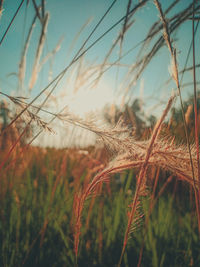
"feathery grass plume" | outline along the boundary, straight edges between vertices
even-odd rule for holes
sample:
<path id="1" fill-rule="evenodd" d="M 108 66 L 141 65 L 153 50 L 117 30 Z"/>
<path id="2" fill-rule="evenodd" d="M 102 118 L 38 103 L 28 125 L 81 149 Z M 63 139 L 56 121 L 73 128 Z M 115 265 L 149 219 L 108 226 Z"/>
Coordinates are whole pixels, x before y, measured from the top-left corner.
<path id="1" fill-rule="evenodd" d="M 44 20 L 43 24 L 42 22 L 42 27 L 40 36 L 37 49 L 33 66 L 32 74 L 30 79 L 29 86 L 29 90 L 31 91 L 35 84 L 37 80 L 40 63 L 40 60 L 42 53 L 46 38 L 47 27 L 48 25 L 49 17 L 49 13 L 46 13 Z"/>
<path id="2" fill-rule="evenodd" d="M 4 166 L 9 158 L 13 153 L 14 150 L 19 143 L 20 145 L 20 143 L 22 139 L 30 129 L 31 123 L 34 122 L 41 128 L 49 131 L 52 132 L 52 130 L 48 125 L 48 123 L 47 123 L 40 119 L 40 118 L 37 114 L 39 112 L 40 108 L 37 108 L 36 114 L 30 111 L 27 107 L 31 105 L 26 104 L 23 100 L 26 98 L 22 97 L 14 97 L 8 96 L 8 95 L 1 92 L 0 93 L 3 95 L 7 97 L 16 105 L 21 109 L 26 111 L 22 113 L 20 117 L 23 122 L 25 125 L 24 129 L 22 131 L 20 128 L 20 131 L 16 139 L 10 146 L 8 151 L 0 164 L 0 172 Z M 1 132 L 1 136 L 3 136 L 8 129 L 8 127 L 5 127 Z M 13 120 L 11 125 L 10 123 L 9 125 L 10 130 L 12 126 L 13 129 L 13 126 L 16 121 L 17 120 Z"/>
<path id="3" fill-rule="evenodd" d="M 107 54 L 104 59 L 104 61 L 99 72 L 99 76 L 96 79 L 96 84 L 98 83 L 100 79 L 104 72 L 104 68 L 106 64 L 108 59 L 112 53 L 112 52 L 118 43 L 119 41 L 120 43 L 120 53 L 118 61 L 120 60 L 122 51 L 122 44 L 124 37 L 125 34 L 128 30 L 133 25 L 134 21 L 135 20 L 130 21 L 130 18 L 132 18 L 134 14 L 148 2 L 148 0 L 145 0 L 140 2 L 131 9 L 131 1 L 129 1 L 127 8 L 126 15 L 123 17 L 124 23 L 121 31 L 114 42 L 112 46 L 109 50 Z"/>
<path id="4" fill-rule="evenodd" d="M 198 176 L 198 180 L 200 183 L 200 169 L 199 162 L 200 164 L 199 153 L 199 131 L 198 127 L 199 125 L 198 118 L 197 99 L 196 79 L 196 68 L 195 49 L 195 29 L 194 25 L 195 13 L 195 0 L 193 0 L 193 12 L 192 19 L 193 17 L 192 24 L 192 34 L 193 38 L 192 39 L 193 57 L 193 74 L 194 100 L 194 104 L 195 122 L 195 135 L 196 153 L 197 163 L 198 173 L 197 178 Z M 198 208 L 199 208 L 198 211 L 199 212 L 198 217 L 198 225 L 199 235 L 200 233 L 200 187 L 198 187 Z"/>
<path id="5" fill-rule="evenodd" d="M 124 35 L 130 28 L 134 22 L 133 20 L 132 22 L 129 22 L 131 23 L 125 25 L 126 28 L 123 28 L 121 32 L 118 35 L 111 47 L 104 58 L 104 60 L 99 71 L 99 74 L 97 78 L 96 79 L 96 85 L 97 85 L 102 76 L 104 72 L 104 69 L 107 64 L 107 62 L 113 51 L 120 40 L 122 40 L 122 36 L 124 36 Z M 120 56 L 119 57 L 120 59 Z"/>
<path id="6" fill-rule="evenodd" d="M 160 36 L 153 44 L 152 42 L 152 47 L 150 51 L 149 51 L 144 55 L 142 56 L 141 52 L 145 51 L 143 48 L 139 54 L 139 56 L 137 61 L 136 62 L 130 69 L 124 80 L 126 84 L 128 80 L 130 80 L 127 86 L 127 92 L 131 89 L 132 85 L 140 78 L 143 72 L 153 58 L 164 45 L 165 41 L 163 36 Z M 193 10 L 193 4 L 189 4 L 185 9 L 168 19 L 167 22 L 169 24 L 168 29 L 168 31 L 171 35 L 171 33 L 176 31 L 181 25 L 191 17 Z M 146 40 L 149 43 L 158 35 L 160 31 L 163 27 L 162 25 L 159 25 L 158 29 L 154 31 L 150 30 L 148 36 L 140 44 L 145 43 Z M 198 2 L 195 8 L 195 12 L 199 11 L 200 9 L 200 5 Z M 167 11 L 162 14 L 167 14 Z"/>
<path id="7" fill-rule="evenodd" d="M 5 96 L 11 100 L 14 104 L 22 110 L 26 109 L 26 110 L 21 116 L 22 120 L 25 122 L 30 119 L 34 122 L 41 128 L 45 130 L 49 130 L 47 131 L 52 132 L 54 131 L 49 127 L 48 128 L 47 123 L 42 120 L 38 115 L 34 113 L 35 110 L 37 114 L 40 109 L 39 107 L 34 106 L 28 107 L 33 109 L 33 111 L 30 111 L 27 107 L 28 105 L 24 100 L 28 99 L 25 97 L 13 97 L 6 94 L 2 92 L 0 92 L 0 94 L 4 95 Z"/>
<path id="8" fill-rule="evenodd" d="M 138 54 L 138 58 L 139 60 L 140 56 L 144 50 L 145 48 L 146 47 L 147 47 L 149 43 L 162 28 L 162 25 L 160 23 L 160 19 L 154 23 L 150 29 L 147 35 L 147 37 L 146 37 L 142 46 L 139 53 Z M 164 15 L 167 15 L 174 7 L 180 0 L 175 0 L 167 9 L 164 13 Z"/>
<path id="9" fill-rule="evenodd" d="M 93 121 L 85 121 L 70 113 L 71 112 L 66 112 L 66 107 L 65 110 L 56 114 L 40 108 L 41 111 L 46 112 L 52 115 L 65 123 L 66 122 L 82 128 L 92 132 L 101 138 L 104 143 L 112 153 L 116 157 L 110 163 L 108 167 L 112 169 L 116 167 L 120 170 L 123 170 L 127 168 L 137 168 L 142 166 L 146 151 L 148 143 L 147 141 L 136 141 L 134 137 L 130 136 L 130 130 L 123 125 L 122 119 L 119 120 L 115 127 L 111 127 L 109 128 L 106 126 L 100 128 L 95 125 Z M 149 160 L 149 165 L 153 166 L 154 165 L 163 169 L 168 170 L 173 173 L 177 176 L 186 181 L 192 184 L 192 173 L 191 171 L 189 155 L 185 146 L 176 146 L 168 141 L 164 139 L 155 142 L 153 151 L 150 159 Z M 25 103 L 19 98 L 10 99 L 18 104 L 20 101 L 20 105 L 25 105 Z M 194 149 L 192 146 L 192 156 L 194 161 Z M 33 106 L 36 111 L 40 107 Z M 35 118 L 34 114 L 29 116 Z M 199 184 L 196 180 L 194 184 Z M 43 122 L 37 123 L 43 125 Z M 197 164 L 195 161 L 195 167 Z"/>
<path id="10" fill-rule="evenodd" d="M 163 37 L 167 45 L 170 52 L 172 61 L 171 66 L 171 74 L 176 84 L 177 88 L 180 88 L 179 81 L 178 68 L 176 56 L 176 50 L 173 46 L 171 40 L 167 22 L 161 7 L 161 4 L 157 1 L 159 0 L 154 0 L 154 2 L 160 14 L 160 19 L 163 25 Z"/>
<path id="11" fill-rule="evenodd" d="M 190 71 L 193 70 L 193 66 L 187 67 L 185 66 L 180 72 L 179 70 L 179 75 L 182 74 L 181 76 L 180 83 L 181 87 L 193 85 L 193 81 L 192 83 L 188 83 L 182 84 L 182 79 L 184 78 L 182 78 L 185 73 Z M 167 86 L 173 78 L 174 77 L 170 77 L 164 84 L 163 86 Z M 196 68 L 200 68 L 200 64 L 196 64 L 195 67 Z M 199 84 L 198 80 L 197 82 L 196 80 L 196 84 Z"/>
<path id="12" fill-rule="evenodd" d="M 169 100 L 165 109 L 160 119 L 156 124 L 152 133 L 152 135 L 147 148 L 145 157 L 139 173 L 136 189 L 133 201 L 131 205 L 131 209 L 129 217 L 123 244 L 123 246 L 119 262 L 119 267 L 121 264 L 122 260 L 130 233 L 131 231 L 132 225 L 137 209 L 138 201 L 142 191 L 141 189 L 146 185 L 144 185 L 146 173 L 149 161 L 152 154 L 154 145 L 157 139 L 161 129 L 161 126 L 170 109 L 172 104 L 175 97 L 174 96 L 169 99 Z"/>
<path id="13" fill-rule="evenodd" d="M 81 86 L 83 82 L 84 76 L 82 72 L 83 72 L 84 59 L 84 55 L 83 57 L 81 57 L 78 63 L 78 65 L 76 74 L 75 83 L 73 91 L 74 93 L 78 93 L 77 92 Z"/>
<path id="14" fill-rule="evenodd" d="M 192 37 L 193 62 L 193 75 L 194 99 L 194 104 L 195 122 L 195 136 L 196 150 L 198 166 L 198 177 L 200 183 L 200 174 L 199 157 L 199 141 L 198 120 L 197 100 L 197 96 L 196 79 L 196 60 L 195 43 L 195 29 L 194 25 L 195 15 L 195 0 L 193 0 L 193 8 L 192 25 L 192 31 L 193 39 Z M 199 191 L 199 198 L 200 196 L 200 189 Z"/>
<path id="15" fill-rule="evenodd" d="M 198 178 L 199 176 L 200 170 L 197 162 L 197 166 L 194 166 L 191 149 L 191 145 L 190 145 L 187 126 L 184 113 L 182 97 L 180 85 L 179 80 L 179 76 L 177 63 L 176 54 L 176 49 L 172 46 L 169 29 L 168 28 L 168 24 L 164 15 L 162 9 L 161 5 L 158 0 L 154 0 L 155 5 L 157 8 L 160 14 L 160 18 L 163 24 L 163 36 L 170 52 L 172 60 L 172 76 L 176 84 L 179 94 L 180 101 L 181 105 L 183 122 L 184 122 L 184 127 L 187 143 L 189 153 L 190 157 L 190 162 L 192 171 L 193 181 L 193 186 L 195 194 L 196 209 L 198 220 L 198 229 L 200 234 L 200 193 L 199 184 L 197 187 L 196 184 L 195 171 L 195 167 L 197 167 L 198 171 Z M 192 12 L 194 18 L 195 7 L 193 2 L 192 4 Z M 197 128 L 195 128 L 195 133 L 197 137 L 195 138 L 198 138 Z M 194 39 L 194 23 L 193 25 L 193 41 Z M 193 67 L 195 67 L 194 60 L 194 56 L 193 59 Z M 197 161 L 199 161 L 199 155 L 197 155 Z M 196 114 L 195 118 L 197 121 L 197 111 Z M 193 42 L 193 52 L 194 50 L 194 40 Z M 199 152 L 199 148 L 197 146 L 197 152 Z M 198 145 L 198 141 L 197 140 L 196 145 Z M 194 92 L 195 90 L 195 84 L 194 86 Z M 194 99 L 194 105 L 196 101 Z"/>
<path id="16" fill-rule="evenodd" d="M 94 28 L 76 54 L 72 60 L 51 82 L 37 95 L 11 122 L 7 127 L 7 128 L 12 126 L 31 105 L 45 92 L 46 92 L 49 87 L 54 84 L 53 88 L 51 90 L 47 96 L 44 102 L 45 103 L 49 97 L 53 92 L 66 73 L 74 63 L 75 63 L 85 54 L 100 40 L 115 27 L 123 20 L 123 17 L 119 20 L 105 32 L 98 38 L 86 49 L 82 52 L 82 51 L 86 44 L 94 33 L 103 20 L 110 11 L 113 6 L 117 0 L 114 0 L 105 13 L 98 22 Z M 46 23 L 44 22 L 48 20 L 48 13 L 47 13 L 43 23 L 42 24 L 43 29 L 44 28 L 45 23 L 47 27 L 47 21 Z M 5 33 L 0 43 L 1 44 L 5 36 Z M 45 33 L 40 35 L 44 37 L 43 40 L 45 37 Z M 144 3 L 148 0 L 143 0 Z M 24 0 L 22 0 L 21 4 L 22 4 Z M 132 12 L 136 9 L 134 9 L 130 12 Z M 42 107 L 42 105 L 41 104 L 40 111 Z"/>
<path id="17" fill-rule="evenodd" d="M 134 228 L 133 221 L 138 222 L 138 220 L 142 215 L 137 213 L 140 205 L 139 202 L 139 197 L 143 195 L 145 190 L 145 186 L 144 179 L 146 172 L 146 170 L 150 160 L 151 164 L 155 164 L 155 160 L 159 166 L 160 162 L 154 154 L 152 161 L 151 156 L 155 153 L 159 153 L 154 151 L 157 147 L 155 143 L 160 130 L 161 125 L 167 114 L 173 102 L 174 98 L 175 97 L 171 97 L 166 108 L 163 113 L 162 117 L 158 122 L 155 127 L 151 138 L 149 144 L 142 142 L 133 142 L 133 140 L 129 141 L 129 138 L 126 137 L 121 139 L 118 137 L 114 137 L 115 129 L 111 135 L 106 134 L 105 141 L 112 140 L 111 144 L 111 148 L 118 152 L 118 156 L 112 161 L 108 164 L 107 168 L 104 169 L 94 177 L 92 181 L 83 189 L 82 193 L 80 192 L 75 196 L 74 203 L 74 215 L 75 219 L 74 228 L 74 249 L 77 258 L 78 252 L 79 242 L 81 231 L 81 217 L 85 201 L 90 195 L 95 194 L 97 187 L 102 183 L 108 181 L 110 174 L 114 174 L 127 169 L 141 167 L 141 170 L 138 179 L 138 183 L 134 200 L 132 206 L 131 212 L 129 214 L 129 221 L 124 241 L 123 252 L 122 251 L 121 261 L 128 238 L 130 233 Z M 165 157 L 161 164 L 162 164 L 164 160 L 166 167 L 167 165 Z M 120 133 L 117 130 L 116 133 Z M 160 149 L 161 147 L 164 145 L 160 145 Z"/>
<path id="18" fill-rule="evenodd" d="M 72 60 L 55 78 L 44 88 L 36 96 L 15 118 L 7 127 L 7 128 L 12 126 L 28 108 L 29 107 L 45 92 L 46 92 L 49 87 L 54 84 L 53 88 L 51 90 L 46 98 L 44 102 L 46 102 L 48 98 L 53 92 L 66 73 L 74 63 L 75 63 L 85 54 L 98 42 L 113 29 L 122 21 L 124 20 L 125 16 L 124 16 L 120 19 L 107 30 L 82 52 L 82 50 L 85 45 L 89 40 L 98 27 L 109 12 L 113 6 L 116 1 L 117 0 L 114 0 L 105 13 L 101 18 L 80 48 Z M 138 8 L 138 7 L 142 7 L 149 0 L 143 0 L 138 4 L 131 9 L 129 13 L 130 14 L 134 13 Z"/>
<path id="19" fill-rule="evenodd" d="M 93 121 L 85 121 L 70 113 L 71 112 L 66 112 L 66 108 L 57 114 L 48 111 L 43 109 L 40 110 L 48 113 L 57 118 L 65 123 L 66 122 L 82 128 L 92 132 L 99 136 L 104 143 L 111 152 L 113 152 L 112 155 L 115 155 L 114 159 L 109 163 L 108 168 L 111 172 L 118 170 L 119 171 L 132 168 L 140 168 L 144 162 L 144 160 L 149 141 L 136 141 L 130 134 L 130 129 L 124 126 L 122 119 L 119 120 L 115 127 L 102 126 L 101 129 L 95 125 Z M 185 146 L 184 145 L 176 146 L 172 143 L 169 143 L 169 140 L 163 139 L 155 142 L 153 149 L 152 155 L 148 162 L 149 165 L 159 167 L 162 169 L 170 171 L 181 179 L 186 181 L 192 184 L 192 173 L 190 165 L 190 160 L 189 155 Z M 19 98 L 10 99 L 18 104 L 20 101 L 20 105 L 25 105 L 23 101 Z M 195 160 L 195 151 L 192 146 L 192 156 L 195 166 L 196 171 L 197 164 Z M 40 108 L 35 106 L 32 107 L 36 110 Z M 195 181 L 195 184 L 198 185 L 198 181 Z M 39 124 L 44 125 L 40 121 Z M 36 118 L 31 115 L 30 117 Z"/>
<path id="20" fill-rule="evenodd" d="M 82 33 L 85 29 L 91 22 L 93 19 L 91 16 L 88 20 L 87 18 L 87 21 L 82 25 L 80 29 L 76 34 L 72 41 L 68 51 L 67 56 L 71 54 L 75 45 L 79 38 Z"/>
<path id="21" fill-rule="evenodd" d="M 39 65 L 38 70 L 39 73 L 41 69 L 44 64 L 50 59 L 54 57 L 56 53 L 60 50 L 61 46 L 62 43 L 64 38 L 62 37 L 61 37 L 54 49 L 51 51 L 44 57 Z M 51 68 L 53 64 L 51 62 Z M 48 79 L 51 80 L 51 79 L 52 78 Z"/>
<path id="22" fill-rule="evenodd" d="M 20 90 L 23 89 L 24 79 L 25 79 L 26 65 L 26 56 L 28 49 L 31 37 L 37 16 L 35 14 L 35 17 L 34 17 L 29 30 L 24 47 L 22 52 L 21 59 L 19 65 L 18 75 L 19 83 L 19 88 Z"/>

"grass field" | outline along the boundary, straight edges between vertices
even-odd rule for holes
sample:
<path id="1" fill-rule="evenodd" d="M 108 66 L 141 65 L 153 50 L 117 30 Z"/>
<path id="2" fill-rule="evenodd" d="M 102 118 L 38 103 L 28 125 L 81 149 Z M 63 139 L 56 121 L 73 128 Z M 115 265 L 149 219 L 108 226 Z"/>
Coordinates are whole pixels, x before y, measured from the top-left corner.
<path id="1" fill-rule="evenodd" d="M 35 148 L 28 148 L 29 162 L 19 175 L 17 170 L 10 169 L 1 179 L 1 266 L 74 266 L 76 262 L 73 241 L 74 232 L 73 227 L 73 205 L 75 194 L 91 177 L 98 164 L 88 157 L 75 150 L 71 151 Z M 167 185 L 165 181 L 170 178 L 170 173 L 160 172 L 159 177 L 159 183 L 153 195 L 153 189 L 149 186 L 149 195 L 143 197 L 140 208 L 144 216 L 136 223 L 137 228 L 132 234 L 125 253 L 122 266 L 137 266 L 142 246 L 143 248 L 142 266 L 196 266 L 200 265 L 198 228 L 193 196 L 189 193 L 191 188 L 180 181 L 176 181 L 174 177 Z M 79 266 L 115 266 L 118 262 L 123 243 L 124 232 L 127 222 L 127 208 L 135 188 L 136 172 L 132 170 L 114 175 L 109 183 L 100 186 L 98 190 L 98 196 L 94 196 L 87 200 L 84 207 L 80 242 L 77 262 Z M 156 171 L 152 169 L 152 180 Z M 152 209 L 152 203 L 156 206 Z"/>
<path id="2" fill-rule="evenodd" d="M 38 86 L 38 80 L 42 84 L 43 65 L 50 59 L 50 73 L 54 57 L 59 49 L 60 43 L 45 57 L 44 50 L 48 33 L 49 14 L 44 0 L 21 1 L 0 41 L 0 50 L 15 23 L 16 18 L 26 2 L 25 17 L 31 4 L 33 19 L 23 37 L 24 41 L 17 73 L 17 88 L 15 94 L 8 93 L 1 88 L 0 129 L 0 266 L 7 267 L 94 266 L 109 267 L 116 266 L 137 267 L 200 266 L 200 198 L 199 125 L 199 83 L 198 79 L 199 61 L 197 45 L 200 5 L 198 1 L 190 1 L 176 10 L 179 0 L 171 1 L 168 6 L 162 1 L 143 0 L 133 4 L 131 0 L 126 1 L 126 11 L 122 18 L 106 30 L 92 44 L 88 45 L 89 40 L 115 4 L 117 0 L 113 1 L 89 34 L 71 61 L 55 78 L 51 77 L 46 86 Z M 57 103 L 63 104 L 64 95 L 57 96 L 55 92 L 65 74 L 75 93 L 90 85 L 95 91 L 105 73 L 112 67 L 116 67 L 116 77 L 114 84 L 124 85 L 122 89 L 123 100 L 121 106 L 113 103 L 102 110 L 101 120 L 90 115 L 81 117 L 73 113 L 69 103 L 62 107 Z M 175 87 L 174 92 L 163 101 L 162 110 L 155 116 L 144 112 L 139 97 L 132 99 L 133 86 L 140 82 L 150 62 L 157 58 L 157 54 L 164 46 L 169 54 L 171 75 L 164 85 L 173 83 Z M 120 61 L 133 50 L 123 53 L 128 30 L 135 26 L 134 15 L 151 2 L 154 6 L 159 17 L 140 43 L 140 50 L 124 77 L 124 84 L 120 83 L 121 69 L 128 66 Z M 115 27 L 120 25 L 121 27 L 116 39 L 108 48 L 101 63 L 94 65 L 87 63 L 84 56 L 108 33 Z M 185 66 L 180 71 L 176 45 L 176 34 L 189 20 L 191 25 L 190 47 L 187 52 Z M 48 139 L 48 134 L 58 134 L 60 141 L 67 140 L 66 144 L 61 147 L 44 146 L 43 141 Z M 26 63 L 30 45 L 35 45 L 36 49 L 31 71 Z M 31 38 L 35 25 L 40 29 L 38 43 Z M 187 85 L 191 90 L 190 97 L 185 98 L 182 90 Z M 0 16 L 6 16 L 3 12 L 4 1 L 0 1 Z M 183 84 L 183 75 L 190 73 L 189 80 Z M 115 53 L 118 46 L 119 50 L 114 62 L 110 56 Z M 58 124 L 65 129 L 64 135 L 60 135 Z M 86 22 L 76 37 L 76 39 L 87 26 Z M 84 94 L 80 94 L 84 101 L 88 100 Z M 79 109 L 80 101 L 74 110 Z M 180 105 L 175 105 L 175 101 L 179 101 Z"/>

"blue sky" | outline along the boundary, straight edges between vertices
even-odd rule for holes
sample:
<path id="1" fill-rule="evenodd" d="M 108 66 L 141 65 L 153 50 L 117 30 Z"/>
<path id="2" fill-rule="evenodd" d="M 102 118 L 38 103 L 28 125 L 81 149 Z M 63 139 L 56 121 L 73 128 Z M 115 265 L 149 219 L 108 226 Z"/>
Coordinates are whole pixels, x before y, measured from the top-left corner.
<path id="1" fill-rule="evenodd" d="M 113 1 L 105 0 L 46 0 L 45 11 L 50 13 L 50 18 L 47 30 L 46 42 L 42 53 L 41 60 L 51 51 L 55 48 L 60 39 L 62 38 L 61 48 L 55 55 L 53 59 L 49 61 L 42 67 L 35 85 L 30 93 L 28 88 L 37 46 L 41 30 L 40 22 L 36 21 L 26 59 L 26 74 L 23 90 L 17 91 L 18 80 L 17 76 L 20 59 L 25 40 L 33 18 L 36 13 L 30 0 L 27 7 L 27 1 L 25 1 L 0 48 L 0 90 L 9 94 L 28 96 L 30 100 L 39 93 L 49 82 L 49 71 L 52 70 L 51 77 L 52 79 L 67 66 L 91 31 Z M 63 91 L 72 104 L 81 107 L 83 101 L 82 113 L 88 108 L 94 109 L 94 106 L 101 102 L 101 108 L 103 105 L 103 99 L 107 102 L 116 102 L 120 103 L 121 97 L 118 102 L 119 90 L 122 96 L 126 89 L 127 83 L 131 77 L 126 75 L 129 71 L 128 66 L 133 65 L 136 61 L 140 47 L 138 47 L 121 60 L 121 67 L 113 67 L 104 74 L 99 85 L 97 92 L 88 97 L 91 104 L 87 103 L 87 97 L 83 99 L 83 89 L 76 98 L 80 97 L 79 102 L 73 102 L 73 94 L 69 93 L 74 90 L 76 71 L 78 67 L 74 67 L 73 72 L 68 72 L 54 92 L 54 98 L 62 98 L 58 103 L 60 108 L 63 104 Z M 146 113 L 150 111 L 157 116 L 170 96 L 175 85 L 172 81 L 167 87 L 160 87 L 170 76 L 168 69 L 170 65 L 170 55 L 166 46 L 161 49 L 148 66 L 142 75 L 140 80 L 131 88 L 132 98 L 144 97 Z M 158 12 L 152 1 L 150 1 L 133 16 L 134 22 L 124 39 L 122 53 L 123 54 L 145 38 L 147 33 L 154 22 L 158 20 Z M 86 54 L 84 58 L 84 66 L 97 66 L 102 63 L 107 53 L 112 45 L 123 25 L 122 22 L 110 32 L 91 49 Z M 189 19 L 180 28 L 174 37 L 177 50 L 177 57 L 180 70 L 182 69 L 185 61 L 192 36 L 192 23 Z M 87 47 L 119 19 L 125 15 L 128 1 L 124 0 L 118 0 L 90 40 L 86 46 Z M 0 36 L 1 38 L 13 15 L 21 1 L 5 0 L 3 6 L 3 12 L 0 22 Z M 170 17 L 188 6 L 193 1 L 185 0 L 180 0 L 179 2 L 168 15 Z M 120 49 L 118 44 L 107 61 L 111 63 L 118 59 Z M 86 22 L 88 22 L 87 26 L 83 29 L 71 50 L 72 43 L 77 34 Z M 161 1 L 164 10 L 174 1 Z M 186 97 L 193 88 L 185 88 L 182 94 Z M 191 81 L 192 77 L 190 73 L 185 76 L 185 82 Z M 139 2 L 137 1 L 132 1 L 132 7 Z M 196 47 L 199 45 L 199 39 L 197 39 Z M 189 67 L 192 63 L 190 56 Z M 35 1 L 38 5 L 41 1 Z M 148 49 L 153 45 L 150 43 Z M 197 55 L 197 62 L 199 59 L 199 55 Z M 49 107 L 53 109 L 50 102 Z M 102 91 L 102 98 L 100 95 Z"/>

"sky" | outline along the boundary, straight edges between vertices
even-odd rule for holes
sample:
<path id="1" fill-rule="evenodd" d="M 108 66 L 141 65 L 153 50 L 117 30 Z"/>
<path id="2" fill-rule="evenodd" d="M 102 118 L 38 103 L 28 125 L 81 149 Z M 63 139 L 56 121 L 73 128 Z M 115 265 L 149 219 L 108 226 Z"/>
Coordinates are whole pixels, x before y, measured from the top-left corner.
<path id="1" fill-rule="evenodd" d="M 96 116 L 100 114 L 100 110 L 108 103 L 114 103 L 120 106 L 124 100 L 124 95 L 128 95 L 128 99 L 141 98 L 144 103 L 143 108 L 145 113 L 158 116 L 172 93 L 176 88 L 174 83 L 170 82 L 167 86 L 163 86 L 166 80 L 170 79 L 170 55 L 166 46 L 160 49 L 150 64 L 146 68 L 138 81 L 134 83 L 135 73 L 130 71 L 137 61 L 139 52 L 145 54 L 153 45 L 153 41 L 140 51 L 141 46 L 137 46 L 146 36 L 153 23 L 159 19 L 158 12 L 153 2 L 149 0 L 147 4 L 134 14 L 132 19 L 133 23 L 124 37 L 121 53 L 123 55 L 132 48 L 137 47 L 120 60 L 118 65 L 109 68 L 102 76 L 98 83 L 93 81 L 98 77 L 100 67 L 123 26 L 123 21 L 116 26 L 101 39 L 78 61 L 70 67 L 54 90 L 45 107 L 53 112 L 60 110 L 63 106 L 67 105 L 70 111 L 79 116 L 86 118 L 89 112 L 96 112 Z M 36 19 L 26 55 L 26 69 L 23 84 L 19 84 L 19 66 L 24 46 L 35 12 L 32 1 L 24 1 L 21 8 L 0 47 L 0 91 L 15 96 L 26 96 L 29 102 L 51 82 L 71 61 L 112 2 L 107 0 L 45 0 L 45 11 L 49 17 L 44 45 L 38 65 L 38 70 L 34 85 L 30 89 L 30 82 L 33 71 L 33 67 L 41 31 L 41 23 Z M 120 19 L 126 14 L 128 0 L 118 0 L 89 40 L 84 49 L 88 47 Z M 173 36 L 177 52 L 177 58 L 180 71 L 184 66 L 192 36 L 192 22 L 188 19 Z M 21 1 L 3 0 L 3 11 L 0 21 L 0 38 L 1 38 Z M 185 0 L 180 0 L 176 6 L 167 14 L 169 18 L 187 7 L 193 1 Z M 108 58 L 107 64 L 111 64 L 119 58 L 120 52 L 119 42 Z M 161 1 L 164 11 L 174 1 Z M 52 87 L 50 86 L 48 90 L 35 102 L 39 105 Z M 191 73 L 187 73 L 184 77 L 184 83 L 191 81 L 192 77 Z M 182 93 L 185 98 L 189 95 L 192 89 L 187 87 Z M 135 6 L 140 1 L 132 1 L 131 8 Z M 42 62 L 48 55 L 52 55 L 43 65 Z M 190 54 L 188 66 L 192 65 L 192 58 Z M 132 85 L 127 94 L 127 88 L 131 81 Z M 199 44 L 199 38 L 196 39 L 196 48 Z M 57 133 L 57 142 L 62 138 Z M 50 53 L 57 48 L 56 54 Z M 38 7 L 41 1 L 35 1 Z M 155 39 L 161 36 L 162 32 Z"/>

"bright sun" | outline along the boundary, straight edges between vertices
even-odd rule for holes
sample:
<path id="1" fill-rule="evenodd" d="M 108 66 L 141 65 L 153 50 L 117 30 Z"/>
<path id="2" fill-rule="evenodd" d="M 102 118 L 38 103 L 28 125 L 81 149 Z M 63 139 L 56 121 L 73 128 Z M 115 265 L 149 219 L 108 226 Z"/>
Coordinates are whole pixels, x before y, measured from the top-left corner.
<path id="1" fill-rule="evenodd" d="M 66 95 L 67 96 L 63 98 L 62 102 L 65 102 L 65 106 L 67 103 L 70 112 L 82 118 L 84 118 L 90 113 L 94 113 L 94 114 L 101 111 L 106 104 L 110 104 L 113 103 L 114 99 L 113 91 L 111 87 L 107 82 L 103 81 L 102 83 L 102 80 L 96 88 L 88 89 L 83 88 L 79 89 L 76 93 L 71 92 Z"/>
<path id="2" fill-rule="evenodd" d="M 110 105 L 115 102 L 114 91 L 107 81 L 105 79 L 100 81 L 97 87 L 91 89 L 81 88 L 74 93 L 73 86 L 68 85 L 68 87 L 60 91 L 60 96 L 56 97 L 57 110 L 61 110 L 63 107 L 67 106 L 68 110 L 71 114 L 83 119 L 83 120 L 87 121 L 88 117 L 95 119 L 95 123 L 98 127 L 99 123 L 104 123 L 103 110 L 106 104 Z M 40 138 L 36 140 L 35 144 L 37 145 L 63 147 L 72 145 L 72 144 L 80 146 L 89 145 L 94 142 L 96 137 L 88 131 L 78 127 L 76 127 L 74 132 L 74 125 L 68 124 L 66 128 L 63 124 L 58 121 L 54 121 L 50 126 L 52 126 L 55 132 L 55 134 L 45 132 L 45 134 L 41 134 Z"/>

